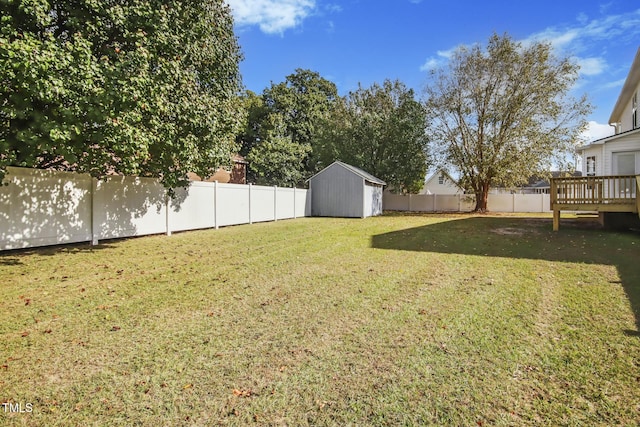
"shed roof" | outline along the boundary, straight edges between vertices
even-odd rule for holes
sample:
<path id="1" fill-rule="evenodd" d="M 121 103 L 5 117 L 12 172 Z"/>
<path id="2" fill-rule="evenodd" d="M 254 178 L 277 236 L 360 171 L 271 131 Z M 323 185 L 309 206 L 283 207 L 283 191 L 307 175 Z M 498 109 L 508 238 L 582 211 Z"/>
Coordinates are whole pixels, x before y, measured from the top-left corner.
<path id="1" fill-rule="evenodd" d="M 344 168 L 361 177 L 366 181 L 375 184 L 382 185 L 386 185 L 386 182 L 383 181 L 357 167 L 350 165 L 340 161 L 334 161 L 333 163 L 311 177 L 306 181 L 309 181 L 314 178 L 321 174 L 327 170 L 334 165 L 338 165 Z"/>

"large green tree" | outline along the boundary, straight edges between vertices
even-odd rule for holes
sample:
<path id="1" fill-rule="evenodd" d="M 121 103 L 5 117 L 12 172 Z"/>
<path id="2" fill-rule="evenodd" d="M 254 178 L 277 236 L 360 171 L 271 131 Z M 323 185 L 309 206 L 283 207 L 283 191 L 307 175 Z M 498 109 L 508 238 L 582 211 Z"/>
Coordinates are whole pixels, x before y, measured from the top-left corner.
<path id="1" fill-rule="evenodd" d="M 516 42 L 509 35 L 499 36 L 494 33 L 486 46 L 461 47 L 455 51 L 446 67 L 431 71 L 431 81 L 425 88 L 426 104 L 430 119 L 429 133 L 441 163 L 454 169 L 464 187 L 471 188 L 476 196 L 476 211 L 486 211 L 488 191 L 493 185 L 510 186 L 522 184 L 532 175 L 549 169 L 554 159 L 559 162 L 565 154 L 573 150 L 591 107 L 586 98 L 575 99 L 570 94 L 577 80 L 579 68 L 570 58 L 557 57 L 549 43 L 536 42 L 526 45 Z"/>
<path id="2" fill-rule="evenodd" d="M 335 160 L 340 160 L 358 167 L 386 181 L 392 191 L 407 193 L 416 193 L 422 188 L 429 161 L 428 150 L 428 139 L 425 133 L 426 119 L 425 111 L 421 103 L 417 101 L 413 90 L 408 88 L 400 81 L 385 80 L 382 85 L 374 84 L 368 88 L 360 87 L 346 96 L 324 123 L 322 135 L 313 149 L 321 164 L 327 164 Z"/>
<path id="3" fill-rule="evenodd" d="M 205 176 L 229 161 L 241 115 L 237 99 L 240 83 L 238 65 L 240 54 L 229 9 L 222 0 L 193 1 L 161 0 L 144 1 L 78 0 L 0 0 L 3 12 L 0 22 L 0 176 L 8 165 L 56 168 L 90 173 L 94 176 L 117 173 L 160 177 L 166 186 L 172 188 L 186 183 L 185 174 L 190 171 Z"/>
<path id="4" fill-rule="evenodd" d="M 313 174 L 319 166 L 314 162 L 315 158 L 312 154 L 319 134 L 320 126 L 333 109 L 338 98 L 335 84 L 320 76 L 317 72 L 302 69 L 298 69 L 281 83 L 272 83 L 260 96 L 248 91 L 242 98 L 246 113 L 243 127 L 237 138 L 241 152 L 249 161 L 248 178 L 260 184 L 297 185 Z"/>
<path id="5" fill-rule="evenodd" d="M 268 116 L 269 124 L 263 139 L 250 150 L 247 157 L 250 167 L 251 177 L 258 185 L 274 185 L 291 187 L 299 184 L 305 179 L 304 162 L 311 150 L 310 144 L 306 144 L 293 142 L 291 136 L 286 133 L 286 124 L 281 115 L 276 114 Z"/>
<path id="6" fill-rule="evenodd" d="M 322 77 L 317 72 L 304 69 L 296 69 L 294 73 L 287 76 L 284 82 L 273 84 L 264 91 L 263 95 L 265 104 L 270 112 L 282 115 L 285 125 L 287 134 L 295 144 L 312 144 L 318 130 L 318 125 L 322 119 L 328 115 L 338 97 L 336 85 L 332 82 Z"/>

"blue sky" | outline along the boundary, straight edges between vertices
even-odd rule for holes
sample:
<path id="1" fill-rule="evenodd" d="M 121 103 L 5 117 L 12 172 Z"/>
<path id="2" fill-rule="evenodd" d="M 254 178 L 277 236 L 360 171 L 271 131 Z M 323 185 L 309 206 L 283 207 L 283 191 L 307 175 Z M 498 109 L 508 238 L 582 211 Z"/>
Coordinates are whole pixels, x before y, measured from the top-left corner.
<path id="1" fill-rule="evenodd" d="M 232 9 L 236 24 L 235 29 L 244 57 L 240 67 L 246 89 L 260 93 L 273 82 L 281 82 L 297 68 L 312 69 L 336 84 L 341 96 L 357 88 L 359 82 L 365 87 L 385 79 L 399 79 L 420 94 L 426 81 L 428 68 L 446 63 L 448 54 L 459 45 L 485 44 L 493 32 L 500 34 L 507 33 L 519 41 L 545 40 L 551 42 L 559 55 L 574 57 L 581 65 L 581 77 L 574 91 L 576 96 L 586 93 L 595 107 L 590 117 L 590 129 L 585 138 L 594 139 L 612 134 L 612 129 L 606 123 L 640 43 L 640 4 L 634 0 L 595 1 L 591 0 L 486 0 L 349 0 L 340 2 L 329 0 L 226 0 Z"/>

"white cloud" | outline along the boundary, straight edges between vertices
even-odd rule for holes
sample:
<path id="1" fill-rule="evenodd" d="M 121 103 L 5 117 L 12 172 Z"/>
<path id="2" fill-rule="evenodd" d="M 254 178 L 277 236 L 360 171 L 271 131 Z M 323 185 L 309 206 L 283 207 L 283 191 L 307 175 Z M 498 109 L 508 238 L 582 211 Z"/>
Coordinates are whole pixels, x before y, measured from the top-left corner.
<path id="1" fill-rule="evenodd" d="M 572 29 L 558 30 L 554 28 L 549 28 L 537 33 L 533 34 L 520 42 L 525 46 L 531 45 L 535 42 L 546 42 L 551 44 L 556 49 L 563 49 L 580 37 L 579 29 Z"/>
<path id="2" fill-rule="evenodd" d="M 271 34 L 283 33 L 285 30 L 296 27 L 315 10 L 316 6 L 315 0 L 227 0 L 232 11 L 236 25 L 243 26 L 258 25 L 261 30 L 266 33 Z"/>
<path id="3" fill-rule="evenodd" d="M 614 128 L 606 124 L 598 123 L 594 121 L 590 121 L 588 124 L 588 128 L 584 131 L 581 136 L 583 140 L 589 142 L 593 141 L 610 136 L 614 134 Z"/>
<path id="4" fill-rule="evenodd" d="M 589 21 L 587 17 L 583 15 L 578 17 L 578 25 L 561 28 L 551 27 L 537 33 L 533 34 L 523 41 L 524 44 L 530 43 L 534 41 L 546 41 L 551 43 L 554 48 L 562 50 L 568 48 L 575 51 L 582 51 L 589 50 L 592 42 L 606 40 L 615 41 L 619 38 L 623 38 L 632 40 L 640 34 L 640 9 L 634 12 L 622 15 L 610 15 L 602 18 Z"/>
<path id="5" fill-rule="evenodd" d="M 588 21 L 588 15 L 587 15 L 584 13 L 580 13 L 577 17 L 578 22 L 583 25 L 587 23 Z"/>
<path id="6" fill-rule="evenodd" d="M 426 62 L 420 67 L 420 71 L 428 71 L 436 68 L 442 65 L 444 61 L 450 59 L 453 54 L 458 47 L 447 50 L 441 51 L 437 51 L 437 57 L 432 57 L 428 58 Z"/>
<path id="7" fill-rule="evenodd" d="M 326 12 L 331 13 L 337 13 L 342 12 L 343 9 L 341 5 L 337 4 L 327 4 L 326 6 L 325 4 L 323 8 Z"/>
<path id="8" fill-rule="evenodd" d="M 607 83 L 601 86 L 601 89 L 608 89 L 622 87 L 626 80 L 626 78 L 625 78 Z"/>
<path id="9" fill-rule="evenodd" d="M 549 42 L 556 52 L 562 56 L 567 55 L 573 56 L 581 67 L 580 73 L 584 76 L 593 76 L 601 74 L 607 69 L 607 62 L 601 57 L 592 56 L 597 43 L 603 42 L 614 43 L 618 41 L 632 41 L 640 38 L 640 8 L 634 12 L 621 15 L 611 15 L 598 19 L 589 20 L 587 16 L 583 14 L 578 15 L 577 19 L 578 23 L 574 26 L 556 27 L 549 27 L 520 41 L 524 46 L 528 46 L 535 42 Z M 429 57 L 425 63 L 420 67 L 420 71 L 427 71 L 441 65 L 444 59 L 449 58 L 456 48 L 445 51 L 439 51 L 436 57 Z"/>
<path id="10" fill-rule="evenodd" d="M 592 76 L 600 74 L 606 69 L 606 65 L 605 61 L 601 58 L 582 58 L 578 60 L 578 64 L 580 67 L 580 74 L 587 76 Z"/>
<path id="11" fill-rule="evenodd" d="M 420 71 L 429 71 L 436 68 L 440 65 L 441 61 L 439 59 L 431 57 L 421 66 L 420 67 Z"/>
<path id="12" fill-rule="evenodd" d="M 589 21 L 587 15 L 579 15 L 577 20 L 579 25 L 560 28 L 551 27 L 532 35 L 521 41 L 526 46 L 534 42 L 549 42 L 555 50 L 562 55 L 569 54 L 575 56 L 581 68 L 580 73 L 585 76 L 593 76 L 603 73 L 607 67 L 606 61 L 602 58 L 593 56 L 583 57 L 582 54 L 592 55 L 596 44 L 600 42 L 614 43 L 621 40 L 633 40 L 640 37 L 640 9 L 634 12 L 622 15 L 612 15 Z"/>

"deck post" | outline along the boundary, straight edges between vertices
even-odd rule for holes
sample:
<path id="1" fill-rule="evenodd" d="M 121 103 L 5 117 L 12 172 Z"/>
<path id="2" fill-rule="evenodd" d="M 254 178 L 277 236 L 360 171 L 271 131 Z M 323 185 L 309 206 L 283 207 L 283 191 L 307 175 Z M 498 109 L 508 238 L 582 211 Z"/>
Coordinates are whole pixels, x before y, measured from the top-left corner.
<path id="1" fill-rule="evenodd" d="M 553 231 L 557 231 L 559 230 L 560 218 L 560 210 L 554 208 L 553 213 Z"/>

